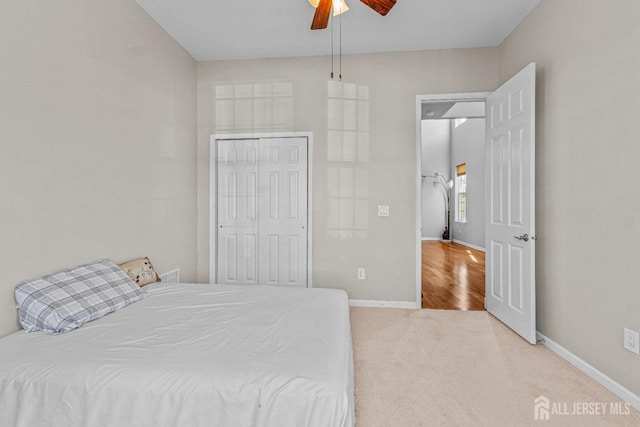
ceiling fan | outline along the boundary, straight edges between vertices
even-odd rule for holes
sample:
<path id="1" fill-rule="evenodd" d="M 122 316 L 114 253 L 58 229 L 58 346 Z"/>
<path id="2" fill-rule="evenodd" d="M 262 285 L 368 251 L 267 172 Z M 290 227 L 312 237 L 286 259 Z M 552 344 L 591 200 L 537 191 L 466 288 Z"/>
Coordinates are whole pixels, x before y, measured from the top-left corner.
<path id="1" fill-rule="evenodd" d="M 308 0 L 316 8 L 311 27 L 312 30 L 324 29 L 327 28 L 332 7 L 334 11 L 334 16 L 343 13 L 349 9 L 344 0 Z M 387 14 L 395 4 L 397 0 L 359 0 L 383 16 Z"/>

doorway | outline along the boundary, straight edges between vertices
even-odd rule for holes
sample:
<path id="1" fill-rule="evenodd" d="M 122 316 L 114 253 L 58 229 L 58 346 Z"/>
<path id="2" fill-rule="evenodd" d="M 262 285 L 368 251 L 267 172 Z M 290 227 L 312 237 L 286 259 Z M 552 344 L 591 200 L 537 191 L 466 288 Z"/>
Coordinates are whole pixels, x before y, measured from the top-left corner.
<path id="1" fill-rule="evenodd" d="M 214 135 L 211 139 L 211 231 L 210 255 L 211 275 L 217 283 L 230 284 L 310 287 L 311 234 L 309 176 L 310 135 L 285 135 L 265 134 L 245 136 L 239 135 Z"/>
<path id="2" fill-rule="evenodd" d="M 485 276 L 484 236 L 485 220 L 485 94 L 462 94 L 459 98 L 443 99 L 422 99 L 420 103 L 420 163 L 421 179 L 419 203 L 420 207 L 420 233 L 421 307 L 432 309 L 463 310 L 484 310 Z"/>
<path id="3" fill-rule="evenodd" d="M 485 150 L 485 246 L 486 250 L 485 275 L 485 310 L 534 345 L 536 341 L 535 243 L 537 239 L 535 228 L 535 131 L 536 63 L 531 63 L 491 93 L 486 93 L 416 96 L 417 153 L 417 179 L 416 194 L 419 201 L 421 190 L 421 127 L 424 102 L 447 101 L 484 101 L 486 105 Z M 417 202 L 416 231 L 416 265 L 421 267 L 421 205 Z M 417 301 L 421 301 L 421 268 L 416 268 L 417 276 L 416 285 Z M 453 187 L 446 178 L 433 174 L 447 188 Z"/>

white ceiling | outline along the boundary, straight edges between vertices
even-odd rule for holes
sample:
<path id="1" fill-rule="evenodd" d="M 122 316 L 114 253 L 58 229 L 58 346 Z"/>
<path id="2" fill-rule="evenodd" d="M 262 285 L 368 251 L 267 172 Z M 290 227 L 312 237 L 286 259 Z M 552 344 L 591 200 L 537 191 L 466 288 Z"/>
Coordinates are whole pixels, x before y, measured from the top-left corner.
<path id="1" fill-rule="evenodd" d="M 329 29 L 310 31 L 310 25 L 315 10 L 306 0 L 136 0 L 154 19 L 198 61 L 213 60 L 328 55 L 331 47 L 331 27 L 338 35 L 339 17 L 330 23 Z M 394 51 L 498 46 L 533 8 L 538 4 L 540 0 L 399 0 L 386 17 L 381 16 L 358 0 L 346 0 L 350 10 L 342 15 L 342 52 L 346 54 Z"/>

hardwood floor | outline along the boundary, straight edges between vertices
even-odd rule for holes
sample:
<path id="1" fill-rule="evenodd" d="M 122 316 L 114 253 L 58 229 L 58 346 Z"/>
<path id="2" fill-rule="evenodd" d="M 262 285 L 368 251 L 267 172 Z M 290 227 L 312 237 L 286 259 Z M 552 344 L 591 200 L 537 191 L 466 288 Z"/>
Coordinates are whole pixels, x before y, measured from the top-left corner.
<path id="1" fill-rule="evenodd" d="M 428 241 L 422 241 L 422 308 L 458 310 L 484 310 L 485 278 L 485 253 L 454 242 Z"/>

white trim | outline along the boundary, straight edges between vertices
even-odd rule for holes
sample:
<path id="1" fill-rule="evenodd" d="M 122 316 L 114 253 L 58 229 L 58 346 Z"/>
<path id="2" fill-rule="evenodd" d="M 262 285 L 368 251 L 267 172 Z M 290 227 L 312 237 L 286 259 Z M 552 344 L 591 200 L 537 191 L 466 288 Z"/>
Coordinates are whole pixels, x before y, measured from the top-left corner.
<path id="1" fill-rule="evenodd" d="M 421 243 L 422 231 L 421 201 L 422 197 L 422 131 L 421 123 L 422 119 L 422 98 L 419 94 L 416 98 L 416 157 L 416 187 L 415 191 L 416 209 L 416 222 L 415 226 L 416 234 L 415 250 L 416 276 L 416 303 L 421 305 L 422 297 L 422 281 L 421 277 L 422 271 L 422 247 Z"/>
<path id="2" fill-rule="evenodd" d="M 366 300 L 349 300 L 349 305 L 353 307 L 370 307 L 387 308 L 410 309 L 420 309 L 422 304 L 408 301 L 388 301 Z"/>
<path id="3" fill-rule="evenodd" d="M 216 183 L 217 168 L 216 155 L 216 140 L 231 139 L 237 140 L 246 139 L 257 139 L 299 137 L 303 137 L 307 138 L 307 245 L 307 288 L 313 288 L 313 276 L 312 266 L 313 254 L 312 250 L 313 246 L 313 155 L 313 132 L 271 132 L 212 134 L 210 136 L 210 181 L 209 194 L 210 204 L 209 208 L 210 228 L 210 240 L 209 245 L 210 249 L 209 258 L 209 283 L 214 283 L 213 279 L 216 277 L 216 269 L 215 262 L 211 262 L 216 256 L 217 231 L 216 226 L 217 219 L 215 201 L 217 197 L 211 197 L 217 188 Z"/>
<path id="4" fill-rule="evenodd" d="M 312 264 L 313 256 L 313 193 L 314 195 L 313 186 L 313 132 L 309 131 L 310 132 L 299 132 L 300 136 L 306 136 L 308 141 L 307 152 L 307 215 L 307 225 L 308 229 L 307 236 L 307 288 L 313 288 L 313 262 Z"/>
<path id="5" fill-rule="evenodd" d="M 423 101 L 435 102 L 440 101 L 485 101 L 487 97 L 491 92 L 468 92 L 464 93 L 454 93 L 431 95 L 416 95 L 416 160 L 416 189 L 415 193 L 416 207 L 416 241 L 415 245 L 416 267 L 416 306 L 420 309 L 422 298 L 422 277 L 421 246 L 422 237 L 421 234 L 421 198 L 422 176 L 421 166 L 422 152 L 422 140 L 421 123 L 422 121 L 421 108 Z"/>
<path id="6" fill-rule="evenodd" d="M 485 248 L 475 245 L 462 241 L 455 239 L 453 239 L 453 242 L 456 243 L 463 245 L 482 252 L 485 252 Z"/>
<path id="7" fill-rule="evenodd" d="M 216 271 L 216 267 L 215 262 L 211 262 L 211 260 L 216 259 L 217 239 L 217 231 L 216 227 L 217 221 L 217 212 L 216 208 L 217 194 L 217 187 L 216 182 L 217 168 L 216 155 L 217 151 L 216 146 L 216 139 L 222 139 L 213 134 L 210 137 L 210 151 L 209 155 L 210 159 L 209 195 L 209 233 L 209 258 L 207 261 L 209 264 L 209 283 L 215 283 Z"/>
<path id="8" fill-rule="evenodd" d="M 421 240 L 424 241 L 442 241 L 442 239 L 437 237 L 422 237 Z"/>
<path id="9" fill-rule="evenodd" d="M 542 342 L 544 346 L 568 362 L 575 367 L 600 384 L 615 395 L 635 408 L 640 411 L 640 397 L 599 370 L 583 360 L 560 345 L 539 332 L 536 332 L 537 339 Z"/>

